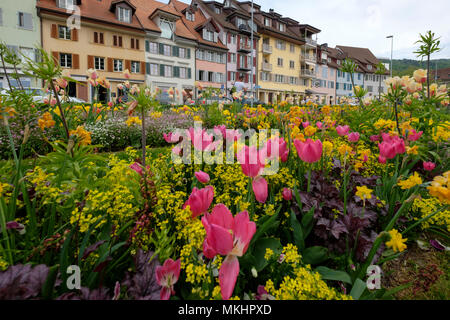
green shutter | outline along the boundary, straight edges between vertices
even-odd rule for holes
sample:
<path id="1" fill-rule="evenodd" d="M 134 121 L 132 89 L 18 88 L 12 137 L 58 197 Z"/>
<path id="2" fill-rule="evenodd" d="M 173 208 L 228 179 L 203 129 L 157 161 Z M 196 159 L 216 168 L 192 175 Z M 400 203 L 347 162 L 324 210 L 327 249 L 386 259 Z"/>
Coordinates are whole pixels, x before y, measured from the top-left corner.
<path id="1" fill-rule="evenodd" d="M 178 66 L 174 66 L 173 69 L 173 75 L 176 79 L 177 78 L 180 76 L 180 70 Z"/>
<path id="2" fill-rule="evenodd" d="M 150 74 L 150 63 L 146 63 L 146 74 Z"/>
<path id="3" fill-rule="evenodd" d="M 160 76 L 164 76 L 164 66 L 162 63 L 160 66 Z"/>
<path id="4" fill-rule="evenodd" d="M 190 59 L 191 57 L 191 49 L 189 48 L 185 49 L 187 50 L 187 59 Z"/>
<path id="5" fill-rule="evenodd" d="M 173 46 L 172 51 L 173 56 L 178 57 L 179 57 L 179 47 L 175 46 Z"/>
<path id="6" fill-rule="evenodd" d="M 161 42 L 159 45 L 159 54 L 163 55 L 164 53 L 164 46 Z"/>
<path id="7" fill-rule="evenodd" d="M 191 68 L 188 68 L 188 79 L 191 79 L 192 75 L 191 74 Z M 190 50 L 189 48 L 188 50 Z"/>
<path id="8" fill-rule="evenodd" d="M 150 44 L 148 40 L 145 41 L 145 46 L 146 52 L 150 52 Z"/>

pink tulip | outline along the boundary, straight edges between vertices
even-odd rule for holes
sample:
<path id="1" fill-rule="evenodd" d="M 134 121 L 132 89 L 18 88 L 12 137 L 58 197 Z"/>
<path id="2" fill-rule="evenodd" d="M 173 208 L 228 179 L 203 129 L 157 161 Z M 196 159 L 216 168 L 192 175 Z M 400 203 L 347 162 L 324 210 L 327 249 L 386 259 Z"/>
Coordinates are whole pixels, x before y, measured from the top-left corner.
<path id="1" fill-rule="evenodd" d="M 321 122 L 317 122 L 316 125 L 319 129 L 323 129 L 323 123 Z"/>
<path id="2" fill-rule="evenodd" d="M 392 143 L 387 142 L 383 142 L 379 144 L 380 156 L 386 159 L 393 159 L 397 155 L 394 144 Z M 379 161 L 382 163 L 384 162 Z"/>
<path id="3" fill-rule="evenodd" d="M 257 176 L 259 177 L 254 178 L 252 182 L 252 188 L 254 192 L 256 200 L 260 203 L 265 203 L 267 199 L 268 195 L 268 186 L 267 181 L 261 176 Z"/>
<path id="4" fill-rule="evenodd" d="M 310 122 L 308 121 L 302 123 L 303 128 L 308 128 L 306 127 L 310 126 Z"/>
<path id="5" fill-rule="evenodd" d="M 288 188 L 284 188 L 282 192 L 283 199 L 287 201 L 293 200 L 292 199 L 293 197 L 292 190 Z"/>
<path id="6" fill-rule="evenodd" d="M 299 158 L 305 162 L 309 163 L 313 163 L 319 161 L 322 155 L 323 148 L 322 144 L 320 140 L 314 141 L 308 138 L 306 142 L 302 142 L 299 140 L 295 140 L 294 142 Z"/>
<path id="7" fill-rule="evenodd" d="M 214 194 L 214 189 L 211 185 L 201 189 L 194 188 L 188 200 L 184 203 L 183 210 L 189 205 L 192 213 L 192 217 L 194 218 L 207 212 L 213 200 Z"/>
<path id="8" fill-rule="evenodd" d="M 398 154 L 402 154 L 406 152 L 406 149 L 404 140 L 397 137 L 396 138 L 393 143 L 395 150 L 396 153 Z"/>
<path id="9" fill-rule="evenodd" d="M 358 142 L 360 138 L 360 134 L 356 132 L 353 132 L 349 134 L 348 137 L 349 142 Z"/>
<path id="10" fill-rule="evenodd" d="M 351 128 L 347 125 L 343 126 L 340 126 L 336 127 L 336 130 L 339 136 L 344 136 L 348 135 L 350 129 Z"/>
<path id="11" fill-rule="evenodd" d="M 273 159 L 274 153 L 272 152 L 277 150 L 272 150 L 278 146 L 278 155 L 281 159 L 282 163 L 287 162 L 289 154 L 289 149 L 287 148 L 287 144 L 284 138 L 279 139 L 281 138 L 275 137 L 277 138 L 269 139 L 267 142 L 264 149 L 267 153 L 267 158 L 269 159 Z"/>
<path id="12" fill-rule="evenodd" d="M 202 171 L 197 171 L 199 172 L 195 172 L 195 176 L 199 182 L 205 184 L 209 182 L 210 180 L 210 176 L 206 173 Z"/>
<path id="13" fill-rule="evenodd" d="M 166 135 L 167 134 L 163 133 L 164 140 L 168 143 L 175 143 L 179 141 L 180 135 L 178 133 L 174 133 L 170 132 Z"/>
<path id="14" fill-rule="evenodd" d="M 214 127 L 214 131 L 218 136 L 219 134 L 219 132 L 222 136 L 222 137 L 226 138 L 227 134 L 227 130 L 225 125 L 219 125 L 221 126 L 216 126 Z"/>
<path id="15" fill-rule="evenodd" d="M 204 244 L 204 255 L 207 257 L 213 257 L 218 254 L 226 257 L 221 266 L 219 272 L 219 282 L 221 290 L 222 299 L 227 300 L 232 296 L 239 272 L 239 262 L 237 257 L 242 257 L 247 250 L 251 240 L 256 231 L 256 224 L 249 220 L 249 216 L 247 211 L 241 212 L 234 217 L 226 206 L 222 204 L 219 204 L 214 207 L 211 214 L 206 214 L 202 218 L 202 222 L 206 231 L 206 238 Z"/>
<path id="16" fill-rule="evenodd" d="M 68 81 L 66 79 L 62 78 L 58 78 L 56 81 L 59 87 L 62 88 L 66 88 L 68 84 Z"/>
<path id="17" fill-rule="evenodd" d="M 213 141 L 214 136 L 207 134 L 207 133 L 205 129 L 199 130 L 197 128 L 197 130 L 191 127 L 191 128 L 187 130 L 188 136 L 189 138 L 193 144 L 195 149 L 203 151 L 210 151 L 213 146 L 211 145 Z"/>
<path id="18" fill-rule="evenodd" d="M 113 107 L 113 102 L 109 101 L 108 104 L 109 107 Z"/>
<path id="19" fill-rule="evenodd" d="M 437 165 L 432 162 L 423 162 L 423 164 L 424 170 L 429 171 L 433 171 L 435 168 L 436 166 Z"/>
<path id="20" fill-rule="evenodd" d="M 378 159 L 379 163 L 386 164 L 387 159 L 381 155 L 380 154 Z"/>
<path id="21" fill-rule="evenodd" d="M 259 152 L 255 146 L 247 147 L 249 146 L 245 146 L 238 152 L 237 157 L 238 161 L 241 165 L 242 170 L 245 175 L 252 178 L 259 176 L 262 172 L 265 166 L 265 160 L 263 157 L 263 152 Z"/>
<path id="22" fill-rule="evenodd" d="M 423 131 L 417 132 L 415 130 L 411 130 L 411 132 L 408 136 L 408 140 L 411 141 L 415 141 L 419 140 L 422 135 L 423 135 Z"/>
<path id="23" fill-rule="evenodd" d="M 131 165 L 130 166 L 131 170 L 132 169 L 142 176 L 143 176 L 143 169 L 142 165 L 136 162 Z M 150 169 L 150 166 L 146 166 L 147 170 Z"/>
<path id="24" fill-rule="evenodd" d="M 162 288 L 160 292 L 160 300 L 169 300 L 170 296 L 175 294 L 174 285 L 179 279 L 181 263 L 180 259 L 174 261 L 171 259 L 167 259 L 162 266 L 158 266 L 156 269 L 156 279 L 158 283 Z"/>

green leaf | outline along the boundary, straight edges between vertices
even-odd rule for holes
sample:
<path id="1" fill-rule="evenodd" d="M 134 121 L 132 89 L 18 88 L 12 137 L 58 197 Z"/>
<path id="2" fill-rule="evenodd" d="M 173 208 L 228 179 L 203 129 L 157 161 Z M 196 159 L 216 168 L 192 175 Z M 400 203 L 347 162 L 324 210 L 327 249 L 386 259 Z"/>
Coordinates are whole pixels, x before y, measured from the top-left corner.
<path id="1" fill-rule="evenodd" d="M 270 229 L 277 219 L 278 217 L 278 212 L 275 214 L 262 224 L 263 225 L 258 226 L 257 230 L 255 234 L 252 239 L 250 246 L 252 248 L 254 243 L 256 243 L 260 237 L 264 235 L 265 231 L 266 233 L 268 229 Z"/>
<path id="2" fill-rule="evenodd" d="M 50 268 L 45 282 L 42 288 L 42 297 L 47 300 L 52 299 L 52 295 L 56 279 L 58 273 L 59 265 L 56 265 Z"/>
<path id="3" fill-rule="evenodd" d="M 359 300 L 359 299 L 367 287 L 365 282 L 358 278 L 355 282 L 350 292 L 350 296 L 352 296 L 354 300 Z"/>
<path id="4" fill-rule="evenodd" d="M 302 229 L 301 225 L 292 209 L 291 212 L 290 218 L 291 224 L 292 229 L 293 227 L 293 233 L 294 241 L 297 247 L 300 252 L 303 252 L 305 246 L 304 241 L 303 229 Z"/>
<path id="5" fill-rule="evenodd" d="M 264 257 L 266 252 L 266 249 L 269 248 L 273 250 L 275 254 L 280 255 L 282 250 L 282 246 L 279 239 L 271 238 L 263 238 L 258 241 L 255 246 L 254 253 L 255 263 L 255 267 L 258 272 L 262 270 L 266 267 L 268 263 L 265 259 Z"/>
<path id="6" fill-rule="evenodd" d="M 315 207 L 312 207 L 308 213 L 304 215 L 301 221 L 302 227 L 303 227 L 304 237 L 306 239 L 312 230 L 314 225 L 314 215 Z"/>
<path id="7" fill-rule="evenodd" d="M 305 264 L 316 265 L 321 263 L 328 259 L 328 249 L 324 247 L 316 246 L 312 247 L 306 248 L 302 254 L 302 259 Z"/>
<path id="8" fill-rule="evenodd" d="M 349 274 L 343 271 L 330 269 L 330 268 L 322 266 L 315 268 L 315 271 L 319 273 L 321 275 L 322 279 L 327 280 L 340 281 L 345 283 L 352 284 L 351 278 Z"/>

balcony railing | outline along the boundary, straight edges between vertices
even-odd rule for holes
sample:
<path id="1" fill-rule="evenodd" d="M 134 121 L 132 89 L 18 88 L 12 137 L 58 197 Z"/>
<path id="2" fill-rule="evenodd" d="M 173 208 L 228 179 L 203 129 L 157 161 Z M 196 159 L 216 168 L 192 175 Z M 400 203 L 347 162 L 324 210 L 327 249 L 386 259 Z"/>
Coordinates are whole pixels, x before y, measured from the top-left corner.
<path id="1" fill-rule="evenodd" d="M 246 43 L 239 43 L 238 50 L 238 51 L 245 52 L 251 52 L 251 45 Z"/>
<path id="2" fill-rule="evenodd" d="M 301 57 L 301 61 L 307 61 L 315 63 L 317 58 L 316 55 L 312 54 L 302 54 Z"/>
<path id="3" fill-rule="evenodd" d="M 271 72 L 272 70 L 272 64 L 263 62 L 262 65 L 262 70 L 264 71 Z"/>
<path id="4" fill-rule="evenodd" d="M 309 38 L 306 37 L 302 39 L 306 42 L 306 44 L 313 46 L 317 46 L 317 41 L 316 41 L 311 38 Z"/>
<path id="5" fill-rule="evenodd" d="M 271 54 L 273 51 L 273 50 L 272 46 L 271 46 L 267 44 L 263 44 L 263 53 L 267 54 Z"/>
<path id="6" fill-rule="evenodd" d="M 301 71 L 300 75 L 303 77 L 315 77 L 316 73 L 315 75 L 315 70 L 305 69 L 301 69 Z"/>

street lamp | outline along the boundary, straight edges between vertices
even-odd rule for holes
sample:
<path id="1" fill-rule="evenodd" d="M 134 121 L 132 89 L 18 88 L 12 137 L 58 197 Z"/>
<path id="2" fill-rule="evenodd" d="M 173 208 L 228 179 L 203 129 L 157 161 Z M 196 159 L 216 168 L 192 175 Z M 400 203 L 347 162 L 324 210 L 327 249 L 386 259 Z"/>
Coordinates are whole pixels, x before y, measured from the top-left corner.
<path id="1" fill-rule="evenodd" d="M 391 59 L 390 72 L 390 76 L 392 79 L 392 75 L 393 61 L 393 38 L 394 36 L 392 35 L 390 36 L 385 37 L 387 38 L 391 38 Z"/>

